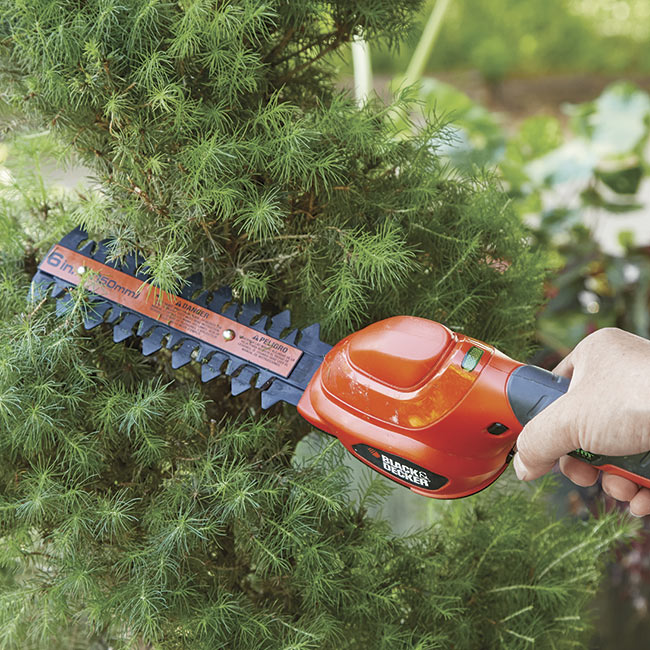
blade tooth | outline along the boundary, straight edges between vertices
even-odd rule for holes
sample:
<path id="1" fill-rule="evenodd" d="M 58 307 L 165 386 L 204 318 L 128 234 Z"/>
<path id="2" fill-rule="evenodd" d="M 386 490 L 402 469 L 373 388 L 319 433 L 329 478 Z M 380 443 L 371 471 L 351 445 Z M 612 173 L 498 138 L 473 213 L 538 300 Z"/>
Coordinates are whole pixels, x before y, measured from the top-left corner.
<path id="1" fill-rule="evenodd" d="M 265 315 L 264 314 L 255 324 L 249 325 L 252 329 L 264 333 L 266 333 L 266 326 L 268 322 L 269 318 Z"/>
<path id="2" fill-rule="evenodd" d="M 220 369 L 215 369 L 211 367 L 204 363 L 201 367 L 201 382 L 205 383 L 215 378 L 221 374 Z"/>
<path id="3" fill-rule="evenodd" d="M 228 302 L 232 299 L 232 293 L 230 287 L 222 287 L 215 292 L 214 292 L 213 296 L 208 305 L 210 309 L 216 312 L 220 312 L 221 308 Z"/>
<path id="4" fill-rule="evenodd" d="M 299 330 L 297 329 L 293 329 L 295 330 L 290 331 L 286 336 L 279 339 L 291 345 L 295 345 L 295 341 L 297 337 Z"/>
<path id="5" fill-rule="evenodd" d="M 160 350 L 162 346 L 162 340 L 168 330 L 160 325 L 153 329 L 150 335 L 143 338 L 142 341 L 142 353 L 144 356 L 148 356 Z"/>
<path id="6" fill-rule="evenodd" d="M 112 306 L 110 302 L 107 302 L 103 300 L 98 300 L 97 302 L 93 303 L 92 308 L 94 312 L 101 315 L 103 320 L 108 310 Z"/>
<path id="7" fill-rule="evenodd" d="M 128 267 L 125 259 L 117 259 L 111 262 L 106 262 L 107 265 L 121 272 L 124 272 L 128 274 Z"/>
<path id="8" fill-rule="evenodd" d="M 118 343 L 125 340 L 131 336 L 132 332 L 123 329 L 116 325 L 113 330 L 113 342 Z"/>
<path id="9" fill-rule="evenodd" d="M 238 303 L 233 303 L 221 314 L 224 316 L 232 320 L 237 320 L 237 314 L 239 310 L 240 306 Z"/>
<path id="10" fill-rule="evenodd" d="M 159 324 L 158 321 L 148 317 L 143 317 L 138 326 L 136 333 L 139 336 L 145 336 L 151 329 Z"/>
<path id="11" fill-rule="evenodd" d="M 120 318 L 124 311 L 124 308 L 120 305 L 116 303 L 110 303 L 109 305 L 112 309 L 112 310 L 108 317 L 105 318 L 105 321 L 110 324 L 114 323 Z"/>
<path id="12" fill-rule="evenodd" d="M 113 329 L 113 340 L 117 343 L 129 338 L 133 333 L 133 328 L 140 318 L 138 314 L 128 312 L 123 320 L 116 324 Z"/>
<path id="13" fill-rule="evenodd" d="M 110 239 L 104 239 L 99 241 L 93 259 L 104 264 L 109 252 L 108 244 L 110 241 Z"/>
<path id="14" fill-rule="evenodd" d="M 276 376 L 272 372 L 265 370 L 261 370 L 258 375 L 255 383 L 255 387 L 259 389 L 268 381 Z"/>
<path id="15" fill-rule="evenodd" d="M 84 230 L 79 227 L 77 227 L 67 234 L 60 240 L 59 244 L 64 247 L 74 250 L 76 250 L 80 243 L 89 238 Z"/>
<path id="16" fill-rule="evenodd" d="M 55 281 L 55 278 L 39 269 L 38 268 L 36 272 L 32 278 L 32 283 L 41 284 L 46 283 L 50 284 Z"/>
<path id="17" fill-rule="evenodd" d="M 229 362 L 226 368 L 225 373 L 226 375 L 231 376 L 238 370 L 248 362 L 240 359 L 233 358 L 229 355 Z"/>
<path id="18" fill-rule="evenodd" d="M 190 299 L 193 293 L 194 293 L 203 286 L 203 275 L 199 272 L 192 275 L 186 279 L 187 284 L 184 287 L 180 293 L 180 296 L 185 299 Z"/>
<path id="19" fill-rule="evenodd" d="M 125 257 L 121 270 L 126 273 L 133 276 L 135 274 L 136 266 L 136 262 L 134 254 L 130 254 Z"/>
<path id="20" fill-rule="evenodd" d="M 47 296 L 49 288 L 53 283 L 40 282 L 36 282 L 31 284 L 30 289 L 30 294 L 29 299 L 33 302 L 39 301 Z"/>
<path id="21" fill-rule="evenodd" d="M 84 328 L 87 330 L 91 330 L 99 325 L 103 322 L 102 318 L 95 314 L 87 314 L 84 319 Z"/>
<path id="22" fill-rule="evenodd" d="M 255 300 L 257 301 L 244 303 L 242 306 L 241 311 L 237 319 L 242 324 L 248 325 L 253 318 L 261 312 L 261 304 L 259 300 Z"/>
<path id="23" fill-rule="evenodd" d="M 84 325 L 85 329 L 89 330 L 103 323 L 105 313 L 108 308 L 107 304 L 103 302 L 99 302 L 89 306 L 88 312 L 86 314 L 84 320 Z"/>
<path id="24" fill-rule="evenodd" d="M 68 294 L 66 294 L 57 300 L 55 310 L 56 316 L 61 316 L 66 314 L 69 310 L 69 304 L 73 298 Z"/>
<path id="25" fill-rule="evenodd" d="M 201 375 L 202 382 L 207 382 L 221 374 L 221 367 L 223 363 L 229 357 L 224 353 L 216 352 L 206 363 L 202 364 Z"/>
<path id="26" fill-rule="evenodd" d="M 31 292 L 31 299 L 36 300 L 44 298 L 48 293 L 49 290 L 55 282 L 53 278 L 38 270 L 32 279 L 30 290 Z"/>
<path id="27" fill-rule="evenodd" d="M 173 348 L 184 339 L 188 338 L 186 333 L 172 330 L 168 341 L 166 346 L 168 350 Z"/>
<path id="28" fill-rule="evenodd" d="M 235 396 L 240 394 L 251 388 L 251 381 L 257 370 L 250 366 L 245 366 L 239 374 L 231 379 L 231 394 Z"/>
<path id="29" fill-rule="evenodd" d="M 282 400 L 290 404 L 297 405 L 303 393 L 303 391 L 283 382 L 282 380 L 276 379 L 268 388 L 261 393 L 261 405 L 264 410 Z"/>
<path id="30" fill-rule="evenodd" d="M 303 343 L 308 346 L 316 341 L 320 341 L 320 323 L 314 323 L 308 326 L 301 330 L 301 340 L 297 347 L 302 347 Z"/>
<path id="31" fill-rule="evenodd" d="M 190 340 L 186 340 L 181 346 L 172 352 L 172 360 L 171 362 L 172 368 L 176 369 L 185 365 L 191 361 L 193 351 L 199 347 L 199 345 L 196 341 Z"/>
<path id="32" fill-rule="evenodd" d="M 207 308 L 208 306 L 208 301 L 207 299 L 210 294 L 210 292 L 209 291 L 205 291 L 199 295 L 194 301 L 195 303 L 199 305 Z"/>
<path id="33" fill-rule="evenodd" d="M 315 323 L 301 330 L 301 338 L 297 345 L 298 348 L 310 352 L 319 356 L 323 356 L 330 350 L 332 346 L 320 340 L 320 323 Z"/>
<path id="34" fill-rule="evenodd" d="M 214 347 L 205 343 L 201 343 L 199 347 L 199 351 L 196 360 L 199 362 L 203 361 L 213 350 L 214 352 Z"/>
<path id="35" fill-rule="evenodd" d="M 271 320 L 271 326 L 268 330 L 268 335 L 275 337 L 279 337 L 282 331 L 289 327 L 291 323 L 290 318 L 290 314 L 289 310 L 285 310 L 274 316 Z"/>
<path id="36" fill-rule="evenodd" d="M 80 250 L 79 249 L 79 253 L 87 257 L 93 258 L 93 251 L 95 250 L 96 246 L 96 242 L 95 242 L 91 240 Z"/>
<path id="37" fill-rule="evenodd" d="M 66 286 L 62 286 L 59 282 L 55 281 L 54 283 L 54 287 L 52 289 L 51 296 L 55 298 L 63 294 L 67 287 Z"/>

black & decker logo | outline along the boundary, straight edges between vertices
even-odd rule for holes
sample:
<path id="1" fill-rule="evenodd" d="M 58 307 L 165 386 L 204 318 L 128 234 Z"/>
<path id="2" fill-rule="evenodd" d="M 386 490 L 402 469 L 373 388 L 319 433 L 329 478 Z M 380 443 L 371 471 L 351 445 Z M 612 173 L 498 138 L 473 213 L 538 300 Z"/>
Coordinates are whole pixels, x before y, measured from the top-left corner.
<path id="1" fill-rule="evenodd" d="M 437 490 L 448 482 L 447 478 L 424 468 L 410 461 L 390 453 L 362 443 L 358 443 L 352 446 L 352 450 L 356 455 L 370 466 L 385 472 L 399 481 L 426 490 Z"/>

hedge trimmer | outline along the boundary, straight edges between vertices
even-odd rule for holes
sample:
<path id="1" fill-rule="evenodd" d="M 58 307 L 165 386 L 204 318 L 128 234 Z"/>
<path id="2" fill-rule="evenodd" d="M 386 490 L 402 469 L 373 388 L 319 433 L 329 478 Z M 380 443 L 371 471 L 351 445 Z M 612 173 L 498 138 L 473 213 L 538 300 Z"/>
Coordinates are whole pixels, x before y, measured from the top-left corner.
<path id="1" fill-rule="evenodd" d="M 190 277 L 180 295 L 164 293 L 147 282 L 143 261 L 129 255 L 122 263 L 108 261 L 107 241 L 92 242 L 82 230 L 76 228 L 49 251 L 32 280 L 33 295 L 57 297 L 56 314 L 66 314 L 72 300 L 69 290 L 82 282 L 90 297 L 84 324 L 89 329 L 105 322 L 112 325 L 116 343 L 134 335 L 142 337 L 142 354 L 150 355 L 165 347 L 171 350 L 171 365 L 177 369 L 193 360 L 201 364 L 201 376 L 204 383 L 223 373 L 231 378 L 231 394 L 238 395 L 253 386 L 261 390 L 262 409 L 281 401 L 297 406 L 298 412 L 319 430 L 335 435 L 354 456 L 385 476 L 427 497 L 456 498 L 474 494 L 494 482 L 505 470 L 513 454 L 518 434 L 527 422 L 566 391 L 570 381 L 545 370 L 510 359 L 490 345 L 452 331 L 438 323 L 418 317 L 399 316 L 380 321 L 344 338 L 333 347 L 321 341 L 319 324 L 291 330 L 288 310 L 270 318 L 262 315 L 260 302 L 237 304 L 228 288 L 203 292 L 200 274 Z M 599 468 L 650 487 L 650 453 L 612 458 L 577 449 L 572 455 Z"/>

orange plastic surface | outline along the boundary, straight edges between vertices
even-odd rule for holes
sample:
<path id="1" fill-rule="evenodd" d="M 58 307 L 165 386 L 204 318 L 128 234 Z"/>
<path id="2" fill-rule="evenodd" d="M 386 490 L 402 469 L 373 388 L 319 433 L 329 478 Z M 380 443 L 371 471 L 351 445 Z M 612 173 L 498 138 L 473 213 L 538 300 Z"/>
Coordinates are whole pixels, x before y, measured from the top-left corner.
<path id="1" fill-rule="evenodd" d="M 505 470 L 521 427 L 508 403 L 506 385 L 510 373 L 522 364 L 509 358 L 486 344 L 453 332 L 437 322 L 401 315 L 378 322 L 343 339 L 328 354 L 308 386 L 298 406 L 300 414 L 321 430 L 336 435 L 349 451 L 381 473 L 420 494 L 438 498 L 455 498 L 470 495 L 488 486 Z M 462 369 L 463 358 L 473 346 L 484 352 L 474 370 Z M 426 489 L 427 481 L 417 474 L 433 473 L 447 479 L 442 488 Z M 490 434 L 486 429 L 496 421 L 509 429 L 499 435 Z M 365 449 L 365 458 L 358 452 Z"/>
<path id="2" fill-rule="evenodd" d="M 352 365 L 388 386 L 400 389 L 409 388 L 422 381 L 432 371 L 443 356 L 451 340 L 450 332 L 444 328 L 437 328 L 433 331 L 425 319 L 409 319 L 401 322 L 399 330 L 392 327 L 391 321 L 379 321 L 367 327 L 349 340 L 349 359 Z"/>
<path id="3" fill-rule="evenodd" d="M 642 487 L 650 488 L 650 480 L 648 477 L 642 476 L 621 468 L 615 465 L 608 464 L 598 465 L 591 465 L 599 470 L 625 478 L 633 482 Z"/>

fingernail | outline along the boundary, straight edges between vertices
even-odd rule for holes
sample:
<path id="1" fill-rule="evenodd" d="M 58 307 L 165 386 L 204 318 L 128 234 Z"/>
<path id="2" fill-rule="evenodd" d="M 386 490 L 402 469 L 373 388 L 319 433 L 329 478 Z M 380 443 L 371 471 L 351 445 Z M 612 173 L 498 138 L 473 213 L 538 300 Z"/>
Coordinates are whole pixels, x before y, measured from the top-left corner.
<path id="1" fill-rule="evenodd" d="M 521 460 L 518 452 L 514 457 L 513 462 L 513 466 L 517 477 L 521 480 L 526 480 L 528 473 L 527 469 Z"/>
<path id="2" fill-rule="evenodd" d="M 643 515 L 637 514 L 635 512 L 634 513 L 630 507 L 629 512 L 633 517 L 639 518 L 643 517 Z"/>

